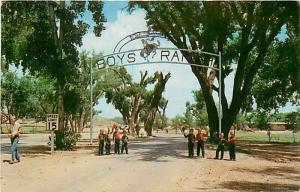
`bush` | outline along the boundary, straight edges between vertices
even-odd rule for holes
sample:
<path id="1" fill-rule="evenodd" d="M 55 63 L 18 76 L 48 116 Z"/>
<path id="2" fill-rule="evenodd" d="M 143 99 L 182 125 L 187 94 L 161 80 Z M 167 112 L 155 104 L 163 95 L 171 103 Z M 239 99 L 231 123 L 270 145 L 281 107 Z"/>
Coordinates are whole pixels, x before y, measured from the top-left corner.
<path id="1" fill-rule="evenodd" d="M 71 132 L 73 131 L 64 132 L 57 130 L 56 132 L 55 130 L 55 135 L 56 139 L 55 140 L 56 150 L 73 150 L 75 146 L 77 141 L 80 139 L 81 135 L 79 133 Z"/>

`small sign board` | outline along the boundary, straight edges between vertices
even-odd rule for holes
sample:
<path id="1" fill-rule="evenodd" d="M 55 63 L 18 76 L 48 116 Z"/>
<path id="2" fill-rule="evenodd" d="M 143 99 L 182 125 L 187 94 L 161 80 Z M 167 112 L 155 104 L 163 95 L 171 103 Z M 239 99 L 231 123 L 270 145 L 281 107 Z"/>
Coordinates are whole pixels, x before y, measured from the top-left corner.
<path id="1" fill-rule="evenodd" d="M 58 118 L 59 118 L 58 114 L 47 114 L 46 121 L 46 129 L 49 130 L 54 130 L 58 128 Z"/>

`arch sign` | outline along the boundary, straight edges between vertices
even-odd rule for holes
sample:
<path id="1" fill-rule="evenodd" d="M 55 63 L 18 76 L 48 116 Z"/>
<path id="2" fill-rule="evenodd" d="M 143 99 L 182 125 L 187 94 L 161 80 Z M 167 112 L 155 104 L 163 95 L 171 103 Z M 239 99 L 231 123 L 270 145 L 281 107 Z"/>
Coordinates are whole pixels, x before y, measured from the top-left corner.
<path id="1" fill-rule="evenodd" d="M 219 86 L 221 80 L 221 53 L 219 52 L 218 54 L 214 53 L 205 52 L 201 50 L 182 49 L 174 48 L 169 48 L 161 47 L 161 43 L 157 38 L 165 38 L 161 33 L 150 30 L 146 31 L 142 31 L 131 34 L 125 37 L 118 42 L 114 49 L 113 54 L 104 55 L 98 60 L 96 64 L 98 69 L 103 69 L 111 67 L 116 67 L 133 65 L 154 64 L 171 64 L 190 65 L 192 66 L 208 68 L 208 78 L 211 83 L 213 83 L 216 73 L 216 71 L 219 71 Z M 185 52 L 192 52 L 211 56 L 210 60 L 208 65 L 202 65 L 195 63 L 188 63 L 184 57 L 182 53 Z M 127 44 L 136 40 L 140 40 L 140 47 L 136 49 L 122 51 L 122 47 L 123 49 Z M 221 115 L 219 115 L 219 132 L 221 132 Z M 221 113 L 221 97 L 219 97 L 219 110 Z M 216 63 L 217 58 L 219 62 L 218 68 Z M 219 87 L 219 96 L 221 92 L 221 86 Z"/>
<path id="2" fill-rule="evenodd" d="M 103 56 L 100 60 L 97 61 L 97 69 L 103 69 L 108 67 L 112 67 L 120 65 L 125 66 L 130 65 L 153 64 L 161 63 L 164 64 L 176 64 L 187 65 L 200 66 L 212 69 L 217 70 L 215 63 L 216 59 L 214 58 L 220 56 L 219 54 L 204 52 L 200 50 L 196 50 L 171 48 L 165 48 L 161 47 L 160 41 L 154 38 L 164 38 L 164 36 L 157 32 L 151 31 L 141 31 L 127 36 L 118 42 L 114 49 L 114 53 Z M 209 62 L 209 66 L 203 65 L 188 63 L 183 56 L 182 52 L 196 52 L 200 54 L 206 54 L 212 56 Z M 134 41 L 139 39 L 141 40 L 141 48 L 123 51 L 122 52 L 122 48 L 130 42 Z"/>

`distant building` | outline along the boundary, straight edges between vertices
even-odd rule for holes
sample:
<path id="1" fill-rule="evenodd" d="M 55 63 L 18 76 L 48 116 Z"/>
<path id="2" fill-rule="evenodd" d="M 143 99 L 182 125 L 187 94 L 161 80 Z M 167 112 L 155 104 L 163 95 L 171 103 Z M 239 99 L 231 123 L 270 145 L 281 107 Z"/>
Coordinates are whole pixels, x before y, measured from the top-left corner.
<path id="1" fill-rule="evenodd" d="M 270 127 L 271 131 L 283 131 L 287 130 L 288 126 L 289 125 L 285 122 L 269 122 L 268 124 Z"/>

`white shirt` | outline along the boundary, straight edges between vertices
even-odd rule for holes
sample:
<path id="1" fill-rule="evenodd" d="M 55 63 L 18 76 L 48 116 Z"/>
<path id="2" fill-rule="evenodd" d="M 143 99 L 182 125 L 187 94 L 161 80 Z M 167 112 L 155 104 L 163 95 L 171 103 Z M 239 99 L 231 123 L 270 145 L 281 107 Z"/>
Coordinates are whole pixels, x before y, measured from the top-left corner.
<path id="1" fill-rule="evenodd" d="M 20 128 L 20 124 L 17 122 L 16 121 L 14 125 L 12 124 L 10 124 L 10 131 L 12 135 L 13 133 L 13 135 L 17 133 L 19 128 Z"/>

